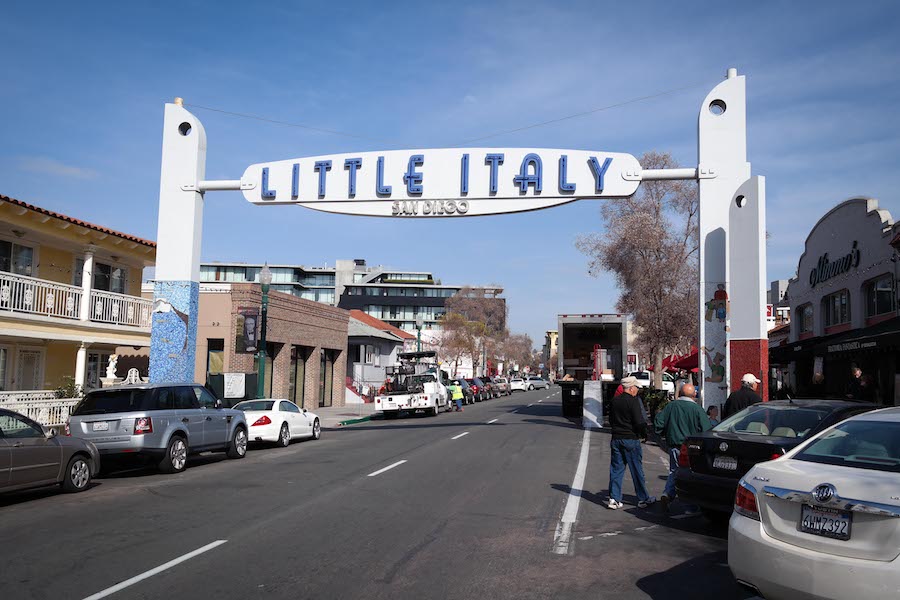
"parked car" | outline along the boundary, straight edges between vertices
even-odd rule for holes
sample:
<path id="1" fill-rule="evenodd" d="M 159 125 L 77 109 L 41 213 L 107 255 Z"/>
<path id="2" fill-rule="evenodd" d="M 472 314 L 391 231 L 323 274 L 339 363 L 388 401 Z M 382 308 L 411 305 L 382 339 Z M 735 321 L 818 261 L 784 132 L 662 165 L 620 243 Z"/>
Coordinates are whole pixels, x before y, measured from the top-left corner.
<path id="1" fill-rule="evenodd" d="M 542 389 L 549 389 L 549 384 L 546 380 L 541 377 L 537 376 L 531 376 L 526 380 L 527 390 Z"/>
<path id="2" fill-rule="evenodd" d="M 628 374 L 628 376 L 634 376 L 638 381 L 638 388 L 648 388 L 652 387 L 653 381 L 653 373 L 646 371 L 636 371 Z M 675 387 L 675 379 L 668 372 L 663 372 L 662 377 L 662 389 L 667 392 L 670 396 L 674 396 L 676 392 Z"/>
<path id="3" fill-rule="evenodd" d="M 182 472 L 186 468 L 188 455 L 205 451 L 225 451 L 229 458 L 242 459 L 247 452 L 248 430 L 244 413 L 239 410 L 222 408 L 222 403 L 203 387 L 196 384 L 144 384 L 146 385 L 122 386 L 91 391 L 76 405 L 66 425 L 66 435 L 92 441 L 102 455 L 144 454 L 157 461 L 161 470 L 170 473 Z"/>
<path id="4" fill-rule="evenodd" d="M 482 379 L 488 387 L 490 391 L 493 398 L 498 398 L 505 393 L 502 387 L 498 382 L 496 377 L 482 377 Z"/>
<path id="5" fill-rule="evenodd" d="M 527 385 L 524 379 L 515 377 L 510 380 L 510 391 L 527 391 Z"/>
<path id="6" fill-rule="evenodd" d="M 462 389 L 464 398 L 463 399 L 463 404 L 473 404 L 475 401 L 475 395 L 474 391 L 471 386 L 466 379 L 462 378 L 456 378 L 451 381 L 451 385 L 459 385 Z"/>
<path id="7" fill-rule="evenodd" d="M 778 459 L 756 465 L 742 478 L 734 502 L 734 513 L 730 520 L 728 540 L 728 564 L 739 582 L 770 600 L 804 598 L 871 600 L 897 598 L 900 590 L 900 408 L 887 408 L 852 417 L 820 433 Z"/>
<path id="8" fill-rule="evenodd" d="M 492 382 L 497 389 L 498 389 L 499 395 L 504 395 L 509 396 L 512 392 L 510 388 L 509 380 L 506 377 L 492 377 Z"/>
<path id="9" fill-rule="evenodd" d="M 59 484 L 65 492 L 81 492 L 88 488 L 92 478 L 98 473 L 100 466 L 100 454 L 93 444 L 83 440 L 57 436 L 56 429 L 46 428 L 26 416 L 7 409 L 0 409 L 0 492 Z"/>
<path id="10" fill-rule="evenodd" d="M 285 399 L 258 399 L 239 402 L 232 408 L 243 411 L 249 427 L 248 439 L 252 442 L 268 442 L 275 443 L 282 447 L 288 447 L 293 439 L 310 439 L 318 440 L 321 436 L 321 424 L 318 416 Z"/>
<path id="11" fill-rule="evenodd" d="M 472 388 L 476 401 L 483 401 L 489 399 L 490 396 L 485 384 L 481 379 L 476 377 L 477 378 L 467 378 L 466 380 Z"/>
<path id="12" fill-rule="evenodd" d="M 728 418 L 711 430 L 688 438 L 682 446 L 676 476 L 676 496 L 683 501 L 698 505 L 709 518 L 724 521 L 732 511 L 735 492 L 739 481 L 755 464 L 777 458 L 817 433 L 849 417 L 876 409 L 877 405 L 838 400 L 778 400 L 753 405 Z"/>

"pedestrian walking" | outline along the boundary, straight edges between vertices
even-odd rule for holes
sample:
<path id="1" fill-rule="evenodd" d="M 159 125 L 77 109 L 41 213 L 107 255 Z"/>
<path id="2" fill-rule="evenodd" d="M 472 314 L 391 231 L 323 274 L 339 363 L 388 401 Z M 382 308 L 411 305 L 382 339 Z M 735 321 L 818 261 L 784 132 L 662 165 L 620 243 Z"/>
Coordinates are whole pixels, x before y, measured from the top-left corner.
<path id="1" fill-rule="evenodd" d="M 637 397 L 638 390 L 637 379 L 631 375 L 621 380 L 623 393 L 614 397 L 610 403 L 609 421 L 612 435 L 610 443 L 610 472 L 608 508 L 615 510 L 623 507 L 622 498 L 622 483 L 626 466 L 630 472 L 640 508 L 646 508 L 655 502 L 656 498 L 648 494 L 643 469 L 641 440 L 646 439 L 647 427 L 640 401 Z"/>
<path id="2" fill-rule="evenodd" d="M 757 377 L 752 374 L 748 373 L 743 375 L 741 382 L 741 387 L 730 394 L 725 402 L 723 414 L 723 420 L 752 405 L 763 401 L 757 392 L 760 381 Z"/>
<path id="3" fill-rule="evenodd" d="M 669 459 L 669 472 L 664 491 L 660 498 L 664 511 L 668 510 L 669 505 L 676 495 L 675 484 L 675 476 L 678 465 L 678 458 L 681 447 L 689 436 L 711 429 L 711 423 L 707 414 L 695 400 L 696 392 L 693 384 L 686 384 L 682 386 L 679 398 L 667 404 L 665 408 L 656 416 L 654 423 L 656 432 L 664 437 L 668 449 Z M 695 512 L 697 507 L 689 506 L 687 512 Z"/>
<path id="4" fill-rule="evenodd" d="M 850 379 L 847 386 L 847 391 L 845 395 L 848 399 L 852 399 L 859 400 L 862 392 L 862 370 L 858 367 L 853 367 L 851 370 Z"/>

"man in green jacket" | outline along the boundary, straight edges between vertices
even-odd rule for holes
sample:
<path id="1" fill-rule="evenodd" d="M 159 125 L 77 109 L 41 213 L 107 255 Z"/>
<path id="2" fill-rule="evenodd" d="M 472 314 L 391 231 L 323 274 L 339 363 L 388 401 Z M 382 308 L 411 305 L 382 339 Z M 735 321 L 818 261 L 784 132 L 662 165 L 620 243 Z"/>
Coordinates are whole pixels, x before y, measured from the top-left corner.
<path id="1" fill-rule="evenodd" d="M 654 423 L 656 432 L 664 436 L 668 449 L 670 470 L 663 494 L 660 499 L 664 511 L 668 510 L 668 505 L 676 496 L 675 477 L 680 449 L 688 437 L 710 429 L 711 424 L 706 413 L 695 400 L 696 391 L 692 384 L 688 383 L 682 386 L 678 399 L 668 403 L 664 409 L 656 415 Z"/>

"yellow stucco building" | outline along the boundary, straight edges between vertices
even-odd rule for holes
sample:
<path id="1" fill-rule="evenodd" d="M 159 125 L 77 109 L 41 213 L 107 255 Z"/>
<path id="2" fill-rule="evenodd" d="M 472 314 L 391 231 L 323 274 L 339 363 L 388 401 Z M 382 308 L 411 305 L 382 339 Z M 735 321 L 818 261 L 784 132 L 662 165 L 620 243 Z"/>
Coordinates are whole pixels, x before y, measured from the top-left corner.
<path id="1" fill-rule="evenodd" d="M 104 376 L 109 357 L 119 347 L 146 348 L 150 344 L 151 300 L 141 297 L 142 269 L 155 263 L 156 246 L 153 242 L 31 205 L 0 194 L 0 399 L 25 392 L 34 398 L 51 397 L 49 392 L 69 382 L 89 388 L 100 387 L 99 378 Z"/>

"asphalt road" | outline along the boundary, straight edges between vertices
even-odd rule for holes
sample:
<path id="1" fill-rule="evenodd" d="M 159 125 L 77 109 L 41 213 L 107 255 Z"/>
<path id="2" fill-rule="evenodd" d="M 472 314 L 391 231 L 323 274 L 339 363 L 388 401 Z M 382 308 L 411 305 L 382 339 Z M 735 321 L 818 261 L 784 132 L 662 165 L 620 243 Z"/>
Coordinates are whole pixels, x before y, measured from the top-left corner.
<path id="1" fill-rule="evenodd" d="M 625 481 L 626 508 L 618 512 L 603 508 L 608 479 L 608 434 L 596 431 L 588 433 L 587 469 L 573 529 L 560 546 L 560 519 L 572 514 L 568 498 L 582 453 L 583 429 L 561 416 L 558 388 L 527 392 L 466 407 L 465 412 L 364 423 L 323 433 L 322 440 L 297 443 L 286 449 L 256 448 L 238 462 L 214 454 L 194 458 L 185 473 L 170 477 L 142 467 L 100 477 L 91 490 L 73 496 L 45 490 L 0 495 L 0 585 L 3 600 L 34 598 L 214 598 L 219 599 L 296 598 L 501 598 L 746 598 L 727 569 L 725 533 L 698 517 L 663 516 L 658 506 L 638 510 L 628 474 Z M 651 491 L 660 494 L 666 469 L 660 449 L 647 445 L 644 462 Z"/>

